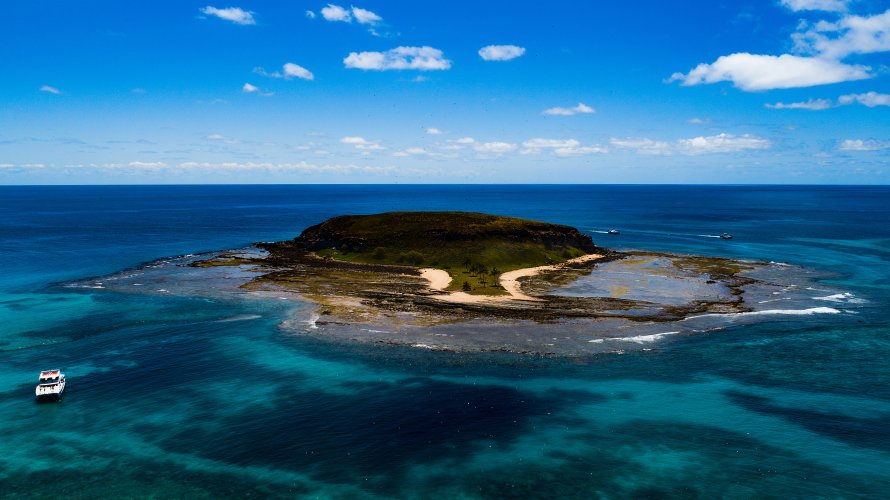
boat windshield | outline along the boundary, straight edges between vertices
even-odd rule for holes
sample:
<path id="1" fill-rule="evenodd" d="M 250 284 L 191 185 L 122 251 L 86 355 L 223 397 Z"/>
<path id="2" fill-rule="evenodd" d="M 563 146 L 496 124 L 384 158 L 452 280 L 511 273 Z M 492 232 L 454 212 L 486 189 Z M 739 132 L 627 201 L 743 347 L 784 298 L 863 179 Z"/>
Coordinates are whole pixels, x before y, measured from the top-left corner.
<path id="1" fill-rule="evenodd" d="M 61 378 L 57 377 L 56 378 L 48 379 L 40 379 L 39 384 L 42 385 L 54 385 L 59 383 Z"/>

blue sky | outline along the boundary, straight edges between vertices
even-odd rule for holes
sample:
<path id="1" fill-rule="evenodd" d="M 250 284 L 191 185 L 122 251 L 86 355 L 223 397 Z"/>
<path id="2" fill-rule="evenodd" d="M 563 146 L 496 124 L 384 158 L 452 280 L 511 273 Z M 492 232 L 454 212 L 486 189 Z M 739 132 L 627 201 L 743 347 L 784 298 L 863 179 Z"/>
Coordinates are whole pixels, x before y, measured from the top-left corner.
<path id="1" fill-rule="evenodd" d="M 176 1 L 143 2 L 71 1 L 8 2 L 0 19 L 0 184 L 184 183 L 888 183 L 890 175 L 890 2 L 867 0 L 844 0 L 563 2 L 559 3 L 427 1 L 422 2 Z"/>

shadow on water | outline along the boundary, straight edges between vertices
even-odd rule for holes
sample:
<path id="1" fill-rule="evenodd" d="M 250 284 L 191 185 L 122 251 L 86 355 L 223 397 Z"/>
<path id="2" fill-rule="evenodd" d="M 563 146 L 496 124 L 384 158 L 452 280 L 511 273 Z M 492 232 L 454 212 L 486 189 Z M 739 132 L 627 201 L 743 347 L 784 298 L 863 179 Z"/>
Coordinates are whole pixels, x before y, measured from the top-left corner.
<path id="1" fill-rule="evenodd" d="M 405 469 L 421 463 L 465 459 L 475 454 L 483 443 L 500 446 L 509 444 L 525 433 L 534 418 L 559 410 L 565 402 L 556 396 L 536 397 L 500 386 L 464 385 L 424 378 L 413 378 L 392 384 L 372 384 L 349 396 L 300 390 L 298 384 L 281 386 L 277 392 L 274 408 L 243 412 L 224 419 L 221 428 L 229 430 L 220 435 L 201 426 L 188 427 L 160 444 L 169 451 L 196 453 L 207 458 L 242 465 L 258 465 L 310 472 L 315 479 L 347 483 L 371 476 L 386 477 L 388 482 L 399 476 Z"/>
<path id="2" fill-rule="evenodd" d="M 801 408 L 792 408 L 776 404 L 769 398 L 736 391 L 726 391 L 727 396 L 736 404 L 748 410 L 767 415 L 778 416 L 794 424 L 799 425 L 813 432 L 851 445 L 885 451 L 890 451 L 890 414 L 884 414 L 879 417 L 865 418 Z"/>

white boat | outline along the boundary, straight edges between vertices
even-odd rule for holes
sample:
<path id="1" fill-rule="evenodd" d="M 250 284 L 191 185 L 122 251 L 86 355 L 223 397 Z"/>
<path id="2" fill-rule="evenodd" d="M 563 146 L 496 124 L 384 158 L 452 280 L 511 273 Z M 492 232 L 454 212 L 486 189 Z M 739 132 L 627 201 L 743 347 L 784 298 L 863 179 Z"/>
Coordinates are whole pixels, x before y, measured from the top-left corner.
<path id="1" fill-rule="evenodd" d="M 620 231 L 616 229 L 611 229 L 606 232 L 611 235 L 616 235 L 620 234 Z"/>
<path id="2" fill-rule="evenodd" d="M 65 375 L 59 369 L 42 371 L 39 376 L 39 380 L 35 390 L 35 396 L 39 399 L 49 399 L 56 400 L 60 399 L 65 387 Z"/>
<path id="3" fill-rule="evenodd" d="M 722 239 L 732 239 L 733 237 L 731 234 L 727 233 L 722 233 L 719 237 Z"/>

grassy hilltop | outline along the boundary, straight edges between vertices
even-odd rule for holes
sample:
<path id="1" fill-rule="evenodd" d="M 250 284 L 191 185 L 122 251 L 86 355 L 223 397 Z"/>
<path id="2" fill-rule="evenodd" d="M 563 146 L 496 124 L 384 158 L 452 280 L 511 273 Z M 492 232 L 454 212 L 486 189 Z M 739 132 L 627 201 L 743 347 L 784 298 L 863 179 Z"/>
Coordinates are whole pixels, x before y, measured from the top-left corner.
<path id="1" fill-rule="evenodd" d="M 571 227 L 530 220 L 467 212 L 391 212 L 373 215 L 349 215 L 336 217 L 307 229 L 293 241 L 294 245 L 322 256 L 349 262 L 406 265 L 416 267 L 432 267 L 447 270 L 453 278 L 451 290 L 466 289 L 465 281 L 473 293 L 500 293 L 496 278 L 501 272 L 556 263 L 597 251 L 590 237 Z"/>

